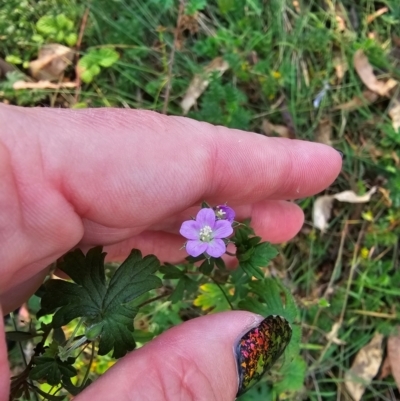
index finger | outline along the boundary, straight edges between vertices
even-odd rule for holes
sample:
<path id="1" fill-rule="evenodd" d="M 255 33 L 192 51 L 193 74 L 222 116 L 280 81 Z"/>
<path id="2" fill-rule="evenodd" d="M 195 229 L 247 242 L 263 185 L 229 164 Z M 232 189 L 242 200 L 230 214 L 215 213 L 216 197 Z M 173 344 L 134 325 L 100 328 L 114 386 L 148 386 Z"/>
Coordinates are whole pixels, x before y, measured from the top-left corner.
<path id="1" fill-rule="evenodd" d="M 22 180 L 37 181 L 39 176 L 57 186 L 62 195 L 70 202 L 79 216 L 110 227 L 128 227 L 153 224 L 159 219 L 205 200 L 214 203 L 228 202 L 232 205 L 253 203 L 266 199 L 288 199 L 301 198 L 321 191 L 335 179 L 341 169 L 341 158 L 338 152 L 327 146 L 320 144 L 280 138 L 270 138 L 257 134 L 215 126 L 181 117 L 168 117 L 150 111 L 111 109 L 65 110 L 3 108 L 8 113 L 15 113 L 14 121 L 18 121 L 19 134 L 26 140 L 13 141 L 15 161 L 14 165 L 20 170 L 16 173 Z M 41 162 L 34 166 L 34 156 L 26 157 L 27 142 L 36 143 L 38 152 L 37 157 Z"/>

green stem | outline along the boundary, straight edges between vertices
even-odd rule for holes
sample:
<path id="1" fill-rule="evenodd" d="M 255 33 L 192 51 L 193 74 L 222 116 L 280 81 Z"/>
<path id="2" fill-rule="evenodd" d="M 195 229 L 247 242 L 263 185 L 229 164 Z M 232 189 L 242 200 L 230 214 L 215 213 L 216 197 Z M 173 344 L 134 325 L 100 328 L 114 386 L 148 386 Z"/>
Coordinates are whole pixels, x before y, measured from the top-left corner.
<path id="1" fill-rule="evenodd" d="M 163 298 L 164 297 L 168 296 L 172 293 L 170 292 L 166 292 L 168 293 L 162 294 L 160 295 L 149 299 L 138 305 L 138 308 L 142 307 L 153 302 Z"/>
<path id="2" fill-rule="evenodd" d="M 85 373 L 85 375 L 82 382 L 80 387 L 83 388 L 88 378 L 90 371 L 94 358 L 95 345 L 95 341 L 94 340 L 91 344 L 91 354 L 90 358 L 89 365 Z"/>
<path id="3" fill-rule="evenodd" d="M 223 289 L 221 285 L 212 277 L 210 277 L 215 284 L 217 285 L 224 297 L 228 303 L 232 311 L 233 309 L 234 311 L 234 308 L 231 302 L 226 294 Z"/>
<path id="4" fill-rule="evenodd" d="M 64 348 L 64 349 L 68 349 L 73 341 L 76 334 L 79 329 L 83 323 L 83 318 L 80 318 L 77 325 L 75 327 L 73 332 L 71 336 L 68 340 Z"/>

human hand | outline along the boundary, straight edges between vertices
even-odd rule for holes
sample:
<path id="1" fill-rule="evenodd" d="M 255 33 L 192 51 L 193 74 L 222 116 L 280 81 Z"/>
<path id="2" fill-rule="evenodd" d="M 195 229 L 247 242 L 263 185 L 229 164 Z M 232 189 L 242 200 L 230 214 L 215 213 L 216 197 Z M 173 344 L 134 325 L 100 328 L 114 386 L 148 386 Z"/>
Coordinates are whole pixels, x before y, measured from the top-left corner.
<path id="1" fill-rule="evenodd" d="M 196 207 L 203 199 L 212 204 L 229 203 L 236 211 L 238 220 L 249 217 L 257 234 L 267 241 L 280 242 L 288 240 L 298 232 L 303 222 L 303 214 L 300 208 L 287 200 L 309 196 L 322 190 L 336 178 L 341 166 L 341 158 L 338 152 L 324 145 L 274 138 L 214 126 L 179 117 L 167 117 L 146 111 L 102 109 L 86 110 L 25 109 L 0 106 L 0 211 L 1 261 L 0 301 L 4 312 L 11 310 L 32 294 L 41 283 L 47 272 L 47 266 L 77 244 L 84 249 L 101 243 L 111 259 L 121 259 L 133 248 L 141 249 L 144 254 L 155 253 L 162 261 L 179 262 L 187 255 L 181 248 L 184 240 L 178 233 L 181 222 L 196 214 Z M 194 319 L 168 331 L 147 345 L 122 359 L 107 373 L 75 399 L 81 401 L 93 399 L 172 400 L 233 400 L 237 391 L 237 375 L 233 346 L 244 333 L 259 323 L 261 318 L 253 313 L 236 311 Z M 7 400 L 8 368 L 4 336 L 0 341 L 0 400 Z"/>

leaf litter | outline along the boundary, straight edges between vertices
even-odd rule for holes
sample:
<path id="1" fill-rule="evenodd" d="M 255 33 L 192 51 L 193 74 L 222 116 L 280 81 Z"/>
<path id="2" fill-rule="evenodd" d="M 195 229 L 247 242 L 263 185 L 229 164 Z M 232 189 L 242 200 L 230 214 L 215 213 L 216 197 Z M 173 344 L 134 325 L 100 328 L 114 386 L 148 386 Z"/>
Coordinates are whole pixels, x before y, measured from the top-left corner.
<path id="1" fill-rule="evenodd" d="M 363 82 L 367 87 L 367 88 L 381 96 L 388 96 L 390 92 L 398 83 L 395 79 L 390 78 L 386 81 L 382 81 L 377 78 L 374 73 L 373 68 L 364 52 L 360 49 L 354 54 L 354 58 L 353 60 L 355 69 L 358 75 Z"/>
<path id="2" fill-rule="evenodd" d="M 45 45 L 40 48 L 37 59 L 30 62 L 30 69 L 32 77 L 38 80 L 44 80 L 55 81 L 60 79 L 65 70 L 72 62 L 74 54 L 73 50 L 68 47 L 55 43 Z"/>
<path id="3" fill-rule="evenodd" d="M 332 195 L 326 195 L 318 197 L 314 203 L 312 215 L 313 222 L 313 226 L 321 230 L 321 232 L 325 232 L 328 226 L 328 223 L 331 216 L 331 212 L 334 200 L 347 203 L 366 203 L 370 201 L 372 195 L 377 191 L 377 187 L 372 187 L 366 194 L 359 196 L 354 191 L 350 190 L 345 191 Z"/>
<path id="4" fill-rule="evenodd" d="M 203 72 L 194 76 L 180 104 L 184 115 L 187 114 L 194 105 L 199 97 L 200 97 L 209 85 L 210 79 L 213 73 L 217 73 L 220 77 L 229 67 L 229 63 L 221 57 L 217 57 L 210 62 L 204 69 Z"/>
<path id="5" fill-rule="evenodd" d="M 359 401 L 361 400 L 366 388 L 377 374 L 381 365 L 383 356 L 382 344 L 384 336 L 378 332 L 367 345 L 360 349 L 356 356 L 350 369 L 345 374 L 344 382 L 347 390 L 353 399 L 355 401 Z"/>
<path id="6" fill-rule="evenodd" d="M 396 383 L 397 387 L 400 392 L 400 326 L 397 326 L 395 333 L 389 336 L 387 344 L 387 355 L 390 365 L 392 375 Z"/>

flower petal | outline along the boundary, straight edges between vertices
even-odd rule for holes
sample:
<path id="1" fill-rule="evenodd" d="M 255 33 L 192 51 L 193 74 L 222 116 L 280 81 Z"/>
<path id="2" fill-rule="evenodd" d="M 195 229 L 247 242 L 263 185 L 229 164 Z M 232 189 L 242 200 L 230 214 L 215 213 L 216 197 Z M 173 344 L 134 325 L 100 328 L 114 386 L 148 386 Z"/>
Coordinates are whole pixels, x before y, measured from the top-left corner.
<path id="1" fill-rule="evenodd" d="M 197 240 L 189 240 L 186 244 L 186 250 L 188 254 L 194 257 L 196 257 L 200 255 L 205 252 L 209 244 L 209 243 L 204 242 Z"/>
<path id="2" fill-rule="evenodd" d="M 217 220 L 215 223 L 213 231 L 213 238 L 226 238 L 232 234 L 233 233 L 233 229 L 231 223 L 227 220 Z"/>
<path id="3" fill-rule="evenodd" d="M 196 222 L 199 224 L 201 228 L 205 226 L 209 226 L 213 229 L 216 219 L 215 212 L 210 208 L 202 208 L 197 214 L 196 218 Z"/>
<path id="4" fill-rule="evenodd" d="M 201 227 L 200 227 L 198 222 L 194 220 L 190 220 L 183 222 L 179 231 L 182 236 L 190 240 L 198 240 L 199 238 L 199 232 Z"/>
<path id="5" fill-rule="evenodd" d="M 222 256 L 226 251 L 226 246 L 223 240 L 219 239 L 215 239 L 208 243 L 206 243 L 207 245 L 206 253 L 212 257 L 217 257 L 215 258 Z"/>

